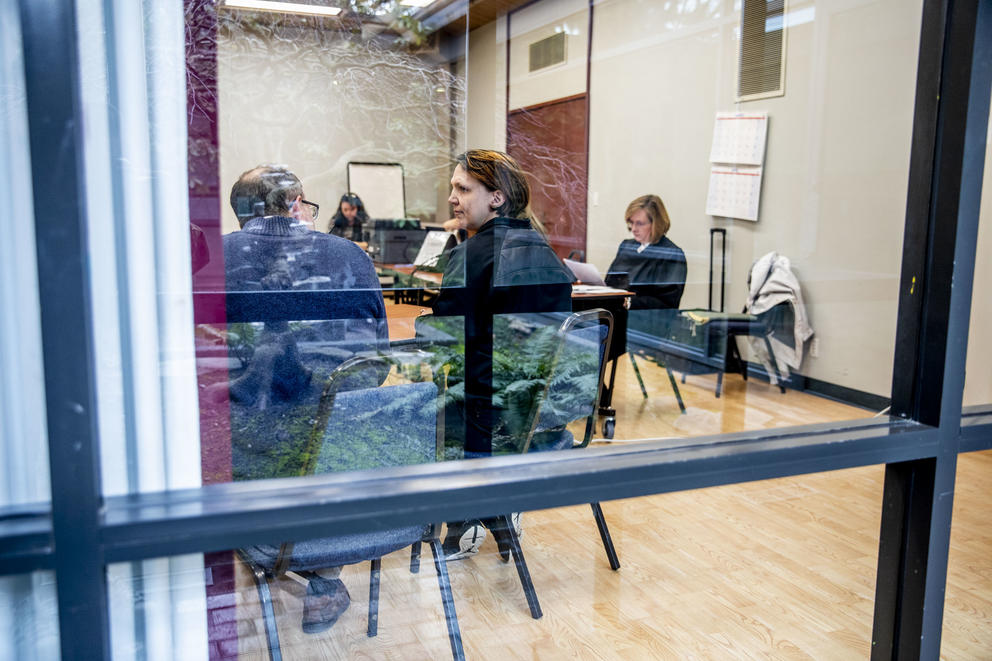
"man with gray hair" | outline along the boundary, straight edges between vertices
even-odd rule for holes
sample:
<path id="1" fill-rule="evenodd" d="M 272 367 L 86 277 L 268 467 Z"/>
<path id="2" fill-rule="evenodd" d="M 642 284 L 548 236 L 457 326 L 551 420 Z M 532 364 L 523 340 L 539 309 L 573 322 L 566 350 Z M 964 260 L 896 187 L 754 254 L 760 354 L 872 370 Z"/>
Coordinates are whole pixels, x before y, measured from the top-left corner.
<path id="1" fill-rule="evenodd" d="M 389 347 L 383 295 L 371 260 L 354 242 L 312 230 L 319 206 L 304 199 L 303 187 L 298 177 L 283 165 L 260 165 L 242 174 L 231 190 L 230 202 L 242 228 L 223 237 L 227 293 L 253 292 L 335 290 L 334 296 L 314 297 L 318 309 L 301 309 L 295 319 L 319 321 L 292 323 L 282 315 L 273 317 L 271 296 L 242 297 L 239 318 L 249 322 L 265 321 L 260 335 L 255 324 L 245 323 L 228 339 L 246 346 L 235 352 L 244 366 L 233 374 L 228 388 L 231 402 L 232 457 L 235 479 L 282 476 L 280 466 L 291 463 L 299 428 L 291 426 L 319 402 L 322 379 L 311 378 L 316 371 L 324 377 L 355 352 Z M 320 574 L 305 572 L 308 585 L 304 603 L 303 630 L 310 634 L 328 629 L 347 608 L 351 598 L 339 577 L 340 567 L 331 567 Z"/>

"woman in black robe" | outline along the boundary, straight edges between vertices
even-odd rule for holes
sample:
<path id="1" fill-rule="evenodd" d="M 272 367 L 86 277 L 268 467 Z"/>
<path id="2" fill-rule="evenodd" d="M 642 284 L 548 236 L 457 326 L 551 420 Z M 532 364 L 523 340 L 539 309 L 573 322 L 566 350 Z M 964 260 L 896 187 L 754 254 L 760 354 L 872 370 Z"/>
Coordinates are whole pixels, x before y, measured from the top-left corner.
<path id="1" fill-rule="evenodd" d="M 627 288 L 636 294 L 631 303 L 631 309 L 678 309 L 686 281 L 687 266 L 684 252 L 666 236 L 671 224 L 667 211 L 661 199 L 655 195 L 645 195 L 635 199 L 628 205 L 625 215 L 626 223 L 634 238 L 623 240 L 608 271 L 608 277 L 617 278 L 617 274 L 627 273 Z"/>

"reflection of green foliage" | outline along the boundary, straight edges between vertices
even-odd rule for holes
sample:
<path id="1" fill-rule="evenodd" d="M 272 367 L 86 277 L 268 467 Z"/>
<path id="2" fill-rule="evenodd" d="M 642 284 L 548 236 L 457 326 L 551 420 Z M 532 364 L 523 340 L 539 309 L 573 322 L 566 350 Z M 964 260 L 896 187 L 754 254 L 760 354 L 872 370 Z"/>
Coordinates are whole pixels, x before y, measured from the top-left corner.
<path id="1" fill-rule="evenodd" d="M 321 418 L 318 405 L 320 388 L 327 382 L 327 373 L 314 376 L 318 384 L 301 403 L 277 404 L 264 409 L 249 407 L 232 407 L 231 419 L 234 460 L 234 479 L 243 480 L 298 476 L 315 473 L 338 472 L 431 462 L 436 459 L 436 428 L 437 400 L 436 389 L 429 385 L 409 389 L 384 387 L 341 392 L 324 410 L 329 414 Z M 367 385 L 368 370 L 343 380 L 344 384 Z M 415 380 L 421 376 L 401 367 L 400 372 L 410 372 Z"/>
<path id="2" fill-rule="evenodd" d="M 311 390 L 300 401 L 276 403 L 263 410 L 234 405 L 230 414 L 235 480 L 298 476 L 316 459 L 316 472 L 366 469 L 386 465 L 405 465 L 432 461 L 434 448 L 417 440 L 417 425 L 433 425 L 437 397 L 397 398 L 374 408 L 338 401 L 322 438 L 311 437 L 317 419 L 320 391 L 330 372 L 316 369 L 311 384 Z M 494 321 L 494 403 L 501 411 L 494 435 L 494 453 L 517 453 L 528 432 L 536 398 L 543 393 L 552 368 L 559 318 L 536 315 L 498 316 Z M 598 383 L 598 345 L 593 341 L 568 343 L 555 366 L 550 397 L 542 403 L 539 430 L 559 430 L 571 421 L 588 414 Z M 439 386 L 446 386 L 444 404 L 460 406 L 464 403 L 465 348 L 463 319 L 426 317 L 418 322 L 418 332 L 431 351 L 427 361 Z M 425 377 L 418 364 L 398 365 L 390 380 L 419 381 Z M 462 449 L 456 435 L 447 434 L 445 458 L 460 458 Z M 368 388 L 368 383 L 358 382 L 356 388 Z"/>
<path id="3" fill-rule="evenodd" d="M 389 394 L 378 401 L 369 401 L 368 394 L 382 395 L 383 391 L 360 391 L 340 395 L 335 404 L 335 410 L 318 443 L 320 452 L 315 471 L 319 473 L 416 464 L 434 461 L 436 457 L 436 426 L 437 404 L 436 390 L 429 388 L 412 391 L 400 388 L 389 389 Z M 355 399 L 346 403 L 340 400 L 350 395 Z"/>
<path id="4" fill-rule="evenodd" d="M 250 323 L 233 323 L 228 326 L 228 345 L 231 351 L 238 359 L 242 367 L 247 367 L 254 353 L 256 338 L 256 330 L 254 325 Z"/>
<path id="5" fill-rule="evenodd" d="M 542 402 L 539 429 L 556 429 L 590 412 L 591 403 L 599 384 L 599 351 L 595 341 L 587 343 L 571 342 L 564 348 L 556 364 L 551 365 L 558 340 L 557 330 L 561 319 L 539 315 L 498 315 L 494 319 L 493 374 L 493 405 L 500 410 L 499 427 L 494 430 L 494 453 L 514 453 L 519 451 L 528 432 L 537 398 L 543 394 L 551 376 L 550 396 Z M 424 320 L 436 335 L 446 335 L 449 342 L 431 342 L 435 374 L 448 367 L 446 403 L 460 405 L 464 402 L 465 351 L 463 323 L 460 318 L 430 318 Z M 449 456 L 455 449 L 449 448 Z"/>

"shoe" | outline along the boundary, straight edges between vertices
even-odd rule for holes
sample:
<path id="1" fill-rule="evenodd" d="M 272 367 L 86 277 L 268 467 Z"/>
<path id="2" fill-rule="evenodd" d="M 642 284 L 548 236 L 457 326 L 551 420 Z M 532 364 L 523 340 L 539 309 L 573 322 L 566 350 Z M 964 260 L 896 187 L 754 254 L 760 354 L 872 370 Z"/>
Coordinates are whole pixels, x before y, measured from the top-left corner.
<path id="1" fill-rule="evenodd" d="M 511 555 L 511 540 L 509 530 L 503 525 L 497 525 L 492 528 L 492 532 L 496 543 L 501 560 L 505 563 L 509 562 Z"/>
<path id="2" fill-rule="evenodd" d="M 510 532 L 505 523 L 505 519 L 494 519 L 490 527 L 497 545 L 501 560 L 505 563 L 509 562 L 512 548 Z M 519 540 L 522 535 L 522 514 L 518 512 L 507 515 L 514 532 Z"/>
<path id="3" fill-rule="evenodd" d="M 523 534 L 522 523 L 522 513 L 518 512 L 510 513 L 510 520 L 514 530 L 518 539 L 522 538 Z"/>
<path id="4" fill-rule="evenodd" d="M 339 579 L 318 578 L 312 578 L 308 583 L 304 602 L 304 610 L 302 624 L 302 628 L 305 633 L 314 634 L 325 631 L 331 627 L 347 609 L 350 603 L 350 596 L 344 583 Z"/>
<path id="5" fill-rule="evenodd" d="M 457 560 L 476 555 L 486 536 L 486 531 L 482 523 L 476 520 L 468 522 L 454 532 L 449 532 L 442 546 L 446 561 Z"/>

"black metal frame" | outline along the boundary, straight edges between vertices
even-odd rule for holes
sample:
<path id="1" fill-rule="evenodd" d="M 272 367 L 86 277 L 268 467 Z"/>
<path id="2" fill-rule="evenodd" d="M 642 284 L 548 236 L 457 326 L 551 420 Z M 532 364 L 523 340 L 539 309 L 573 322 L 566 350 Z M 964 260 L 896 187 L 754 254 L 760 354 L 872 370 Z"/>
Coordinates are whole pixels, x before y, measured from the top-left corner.
<path id="1" fill-rule="evenodd" d="M 913 143 L 893 387 L 892 413 L 936 427 L 937 450 L 934 455 L 908 462 L 889 462 L 886 467 L 872 642 L 872 658 L 938 658 L 955 476 L 960 441 L 965 359 L 978 228 L 992 69 L 992 3 L 984 1 L 925 2 L 918 71 Z M 928 59 L 927 52 L 939 50 L 943 55 L 937 62 Z"/>
<path id="2" fill-rule="evenodd" d="M 691 439 L 679 448 L 658 441 L 631 448 L 487 459 L 391 469 L 379 472 L 208 486 L 199 489 L 103 499 L 101 495 L 86 249 L 85 187 L 80 170 L 82 143 L 74 2 L 20 0 L 27 86 L 35 208 L 45 212 L 36 219 L 52 489 L 51 507 L 0 511 L 0 574 L 55 569 L 63 659 L 111 658 L 106 571 L 107 564 L 364 530 L 374 521 L 376 527 L 584 503 L 881 463 L 887 463 L 872 658 L 938 658 L 956 456 L 959 451 L 992 447 L 992 407 L 960 410 L 988 107 L 992 3 L 975 0 L 925 0 L 923 16 L 892 401 L 895 417 Z"/>
<path id="3" fill-rule="evenodd" d="M 709 310 L 724 311 L 725 303 L 726 263 L 726 242 L 727 232 L 725 228 L 710 228 L 709 233 L 709 267 L 708 290 L 708 302 L 707 306 Z M 714 271 L 714 239 L 716 234 L 721 234 L 720 302 L 720 306 L 718 310 L 713 307 L 713 295 L 714 283 L 713 279 Z"/>

